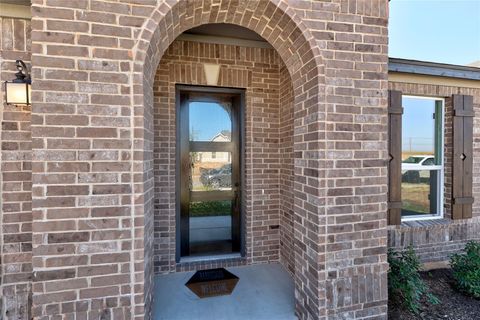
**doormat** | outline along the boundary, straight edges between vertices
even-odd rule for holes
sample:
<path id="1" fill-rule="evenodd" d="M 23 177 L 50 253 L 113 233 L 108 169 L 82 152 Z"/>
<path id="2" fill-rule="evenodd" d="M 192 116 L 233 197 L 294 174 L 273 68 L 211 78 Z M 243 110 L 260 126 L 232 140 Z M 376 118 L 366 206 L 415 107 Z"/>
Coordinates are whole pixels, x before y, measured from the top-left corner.
<path id="1" fill-rule="evenodd" d="M 238 277 L 223 268 L 217 268 L 215 269 L 210 269 L 197 271 L 188 281 L 185 285 L 200 298 L 214 297 L 215 296 L 230 295 L 233 291 L 239 279 Z"/>

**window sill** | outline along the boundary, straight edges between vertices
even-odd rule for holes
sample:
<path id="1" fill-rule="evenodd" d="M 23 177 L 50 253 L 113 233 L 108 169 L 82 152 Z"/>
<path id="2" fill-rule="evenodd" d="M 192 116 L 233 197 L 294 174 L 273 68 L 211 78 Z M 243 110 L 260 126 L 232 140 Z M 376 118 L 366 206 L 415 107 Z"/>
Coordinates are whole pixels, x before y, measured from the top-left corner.
<path id="1" fill-rule="evenodd" d="M 399 226 L 402 228 L 425 228 L 444 225 L 445 226 L 452 224 L 454 222 L 450 219 L 446 219 L 442 217 L 430 217 L 432 218 L 406 220 L 402 221 L 401 225 Z"/>
<path id="2" fill-rule="evenodd" d="M 456 225 L 480 224 L 480 216 L 467 219 L 463 219 L 453 220 L 449 218 L 426 219 L 422 220 L 414 220 L 404 221 L 399 225 L 389 225 L 387 228 L 389 232 L 402 232 L 417 231 L 432 229 L 430 230 L 438 229 L 449 228 Z"/>

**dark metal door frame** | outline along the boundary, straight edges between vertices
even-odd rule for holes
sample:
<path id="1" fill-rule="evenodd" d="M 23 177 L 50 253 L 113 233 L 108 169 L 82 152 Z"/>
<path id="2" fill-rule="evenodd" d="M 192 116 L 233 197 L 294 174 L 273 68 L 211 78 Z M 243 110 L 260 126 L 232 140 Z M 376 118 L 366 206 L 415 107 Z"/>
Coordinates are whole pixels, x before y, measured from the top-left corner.
<path id="1" fill-rule="evenodd" d="M 184 85 L 176 85 L 176 208 L 176 261 L 180 262 L 181 256 L 188 256 L 189 248 L 189 201 L 199 195 L 189 191 L 189 180 L 185 177 L 185 173 L 190 171 L 190 151 L 227 151 L 232 153 L 232 191 L 202 191 L 203 201 L 207 196 L 217 200 L 221 198 L 233 198 L 232 223 L 232 251 L 241 253 L 241 257 L 245 255 L 245 229 L 244 214 L 245 202 L 243 189 L 245 185 L 245 159 L 244 144 L 245 138 L 244 125 L 245 89 Z M 191 142 L 189 136 L 189 120 L 188 103 L 191 98 L 197 101 L 218 101 L 222 99 L 229 99 L 232 103 L 232 127 L 231 142 L 225 143 L 217 142 Z"/>

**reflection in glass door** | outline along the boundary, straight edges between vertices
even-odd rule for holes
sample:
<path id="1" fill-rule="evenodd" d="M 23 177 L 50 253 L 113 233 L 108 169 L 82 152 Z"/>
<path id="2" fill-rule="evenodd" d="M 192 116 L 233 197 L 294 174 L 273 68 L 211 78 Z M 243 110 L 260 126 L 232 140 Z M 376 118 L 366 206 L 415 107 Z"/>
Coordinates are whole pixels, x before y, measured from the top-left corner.
<path id="1" fill-rule="evenodd" d="M 177 86 L 178 112 L 178 127 L 179 147 L 178 160 L 180 165 L 177 177 L 177 194 L 180 195 L 178 203 L 180 231 L 179 233 L 180 249 L 181 256 L 200 256 L 226 254 L 240 251 L 240 213 L 241 209 L 240 140 L 240 129 L 241 91 L 217 88 L 193 87 Z"/>

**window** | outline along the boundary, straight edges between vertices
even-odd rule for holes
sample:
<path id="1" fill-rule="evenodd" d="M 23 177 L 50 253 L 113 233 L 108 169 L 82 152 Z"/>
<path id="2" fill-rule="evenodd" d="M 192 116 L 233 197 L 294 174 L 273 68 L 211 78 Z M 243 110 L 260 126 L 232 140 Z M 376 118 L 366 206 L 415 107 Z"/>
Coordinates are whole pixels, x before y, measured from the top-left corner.
<path id="1" fill-rule="evenodd" d="M 443 217 L 443 200 L 444 188 L 443 184 L 444 170 L 443 148 L 444 134 L 443 112 L 444 108 L 444 99 L 410 96 L 403 96 L 402 101 L 403 108 L 402 125 L 401 199 L 401 215 L 403 220 L 424 218 Z"/>

